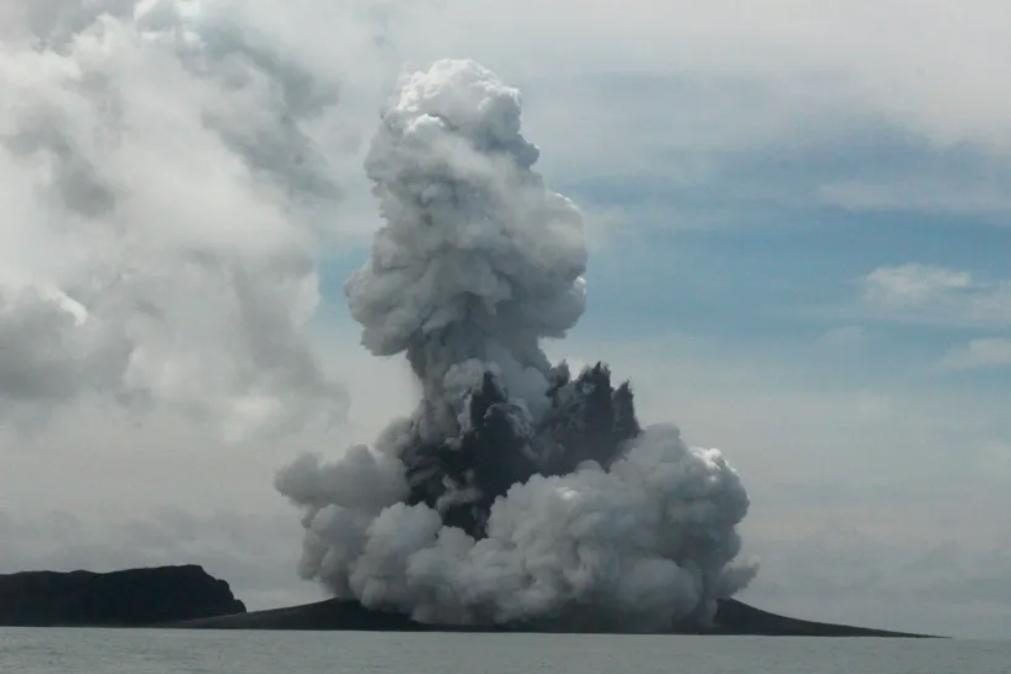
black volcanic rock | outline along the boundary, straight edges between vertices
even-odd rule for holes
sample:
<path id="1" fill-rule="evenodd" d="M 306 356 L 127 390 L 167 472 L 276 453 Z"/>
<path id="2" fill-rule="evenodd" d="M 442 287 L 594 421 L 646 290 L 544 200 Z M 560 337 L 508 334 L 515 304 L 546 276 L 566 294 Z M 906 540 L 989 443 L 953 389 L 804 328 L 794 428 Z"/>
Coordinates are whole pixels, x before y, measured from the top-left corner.
<path id="1" fill-rule="evenodd" d="M 715 625 L 708 633 L 717 634 L 760 635 L 767 636 L 809 636 L 832 637 L 894 637 L 921 638 L 929 636 L 919 634 L 896 632 L 860 627 L 802 620 L 770 613 L 733 599 L 721 600 L 715 619 Z"/>
<path id="2" fill-rule="evenodd" d="M 202 629 L 257 629 L 280 630 L 342 630 L 365 631 L 432 631 L 435 627 L 415 622 L 405 615 L 368 609 L 357 602 L 334 599 L 330 599 L 310 604 L 224 616 L 211 617 L 179 622 L 167 626 L 172 627 Z M 463 631 L 454 628 L 444 631 Z"/>
<path id="3" fill-rule="evenodd" d="M 43 571 L 0 575 L 0 625 L 11 626 L 139 626 L 245 612 L 244 604 L 233 596 L 228 584 L 209 575 L 200 566 L 187 565 L 127 570 L 109 573 L 78 571 L 63 573 Z"/>
<path id="4" fill-rule="evenodd" d="M 337 630 L 384 631 L 505 632 L 546 632 L 554 630 L 518 626 L 496 627 L 454 626 L 436 626 L 417 623 L 403 615 L 371 610 L 354 601 L 331 599 L 312 604 L 236 615 L 215 617 L 178 623 L 172 627 L 203 629 Z M 713 628 L 705 631 L 692 633 L 730 635 L 851 637 L 859 636 L 884 637 L 915 637 L 919 635 L 808 621 L 781 616 L 757 609 L 736 600 L 721 600 Z"/>

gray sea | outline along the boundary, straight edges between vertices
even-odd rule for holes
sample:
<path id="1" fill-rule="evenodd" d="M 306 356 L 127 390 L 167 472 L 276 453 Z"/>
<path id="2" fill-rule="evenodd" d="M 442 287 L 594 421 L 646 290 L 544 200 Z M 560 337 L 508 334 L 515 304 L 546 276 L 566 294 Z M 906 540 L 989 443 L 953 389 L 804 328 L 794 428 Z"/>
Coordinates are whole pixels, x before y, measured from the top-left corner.
<path id="1" fill-rule="evenodd" d="M 436 634 L 333 632 L 226 632 L 204 631 L 0 628 L 0 671 L 4 674 L 151 674 L 183 673 L 222 674 L 380 673 L 385 674 L 530 674 L 536 672 L 594 674 L 632 673 L 749 674 L 774 673 L 821 674 L 926 674 L 1011 673 L 1011 643 L 962 640 L 846 639 L 730 637 Z"/>

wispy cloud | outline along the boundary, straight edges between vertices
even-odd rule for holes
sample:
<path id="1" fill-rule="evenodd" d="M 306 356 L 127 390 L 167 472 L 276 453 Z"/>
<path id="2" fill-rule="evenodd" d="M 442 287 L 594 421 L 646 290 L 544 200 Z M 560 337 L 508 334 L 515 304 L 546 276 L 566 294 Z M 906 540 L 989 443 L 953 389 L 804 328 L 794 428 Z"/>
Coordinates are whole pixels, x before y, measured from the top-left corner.
<path id="1" fill-rule="evenodd" d="M 861 279 L 862 303 L 878 318 L 901 321 L 958 326 L 1011 326 L 1011 278 L 988 281 L 976 279 L 971 272 L 921 264 L 878 267 Z"/>
<path id="2" fill-rule="evenodd" d="M 991 369 L 1011 367 L 1011 339 L 1003 338 L 981 338 L 972 340 L 961 346 L 952 349 L 941 359 L 938 365 L 941 370 L 950 371 L 964 371 L 982 369 Z"/>
<path id="3" fill-rule="evenodd" d="M 936 213 L 965 216 L 978 216 L 1000 224 L 1011 224 L 1011 198 L 1003 183 L 989 182 L 966 184 L 962 181 L 945 177 L 907 175 L 899 179 L 876 177 L 872 180 L 856 180 L 848 179 L 828 182 L 819 188 L 819 195 L 825 202 L 851 211 Z"/>
<path id="4" fill-rule="evenodd" d="M 852 349 L 864 345 L 868 339 L 867 331 L 862 326 L 856 325 L 845 325 L 832 328 L 823 333 L 819 340 L 820 345 L 833 349 Z"/>
<path id="5" fill-rule="evenodd" d="M 952 270 L 941 267 L 913 264 L 899 266 L 882 267 L 870 272 L 864 280 L 864 296 L 873 303 L 888 306 L 914 306 L 937 300 L 941 296 L 971 288 L 974 283 L 969 272 Z"/>

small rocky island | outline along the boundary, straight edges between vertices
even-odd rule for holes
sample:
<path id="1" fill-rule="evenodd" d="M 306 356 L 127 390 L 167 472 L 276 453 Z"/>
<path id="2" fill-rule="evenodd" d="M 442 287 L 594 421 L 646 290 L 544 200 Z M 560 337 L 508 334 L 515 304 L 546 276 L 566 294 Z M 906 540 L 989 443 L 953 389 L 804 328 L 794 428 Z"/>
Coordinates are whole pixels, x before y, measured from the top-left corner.
<path id="1" fill-rule="evenodd" d="M 354 601 L 331 599 L 306 605 L 194 620 L 179 624 L 174 627 L 205 629 L 338 630 L 379 631 L 519 632 L 560 632 L 550 625 L 474 626 L 435 626 L 418 623 L 403 615 L 371 610 Z M 853 626 L 807 621 L 782 616 L 761 610 L 734 599 L 721 600 L 713 627 L 707 630 L 671 630 L 671 634 L 701 634 L 724 635 L 847 637 L 921 637 L 926 635 L 894 632 Z"/>
<path id="2" fill-rule="evenodd" d="M 31 571 L 0 576 L 0 626 L 144 626 L 245 612 L 245 605 L 234 596 L 227 582 L 212 577 L 200 566 L 187 565 L 153 568 L 133 569 L 108 573 Z"/>

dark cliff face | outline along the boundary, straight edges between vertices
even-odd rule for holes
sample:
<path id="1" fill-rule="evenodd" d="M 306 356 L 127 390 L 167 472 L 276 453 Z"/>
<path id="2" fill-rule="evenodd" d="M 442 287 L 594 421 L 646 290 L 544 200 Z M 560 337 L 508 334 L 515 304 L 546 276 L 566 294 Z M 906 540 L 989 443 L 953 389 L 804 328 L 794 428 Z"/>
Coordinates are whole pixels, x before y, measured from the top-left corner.
<path id="1" fill-rule="evenodd" d="M 226 582 L 212 577 L 199 566 L 188 565 L 128 570 L 102 574 L 83 571 L 64 573 L 42 571 L 0 575 L 0 626 L 138 626 L 246 612 L 244 604 L 235 598 Z"/>

